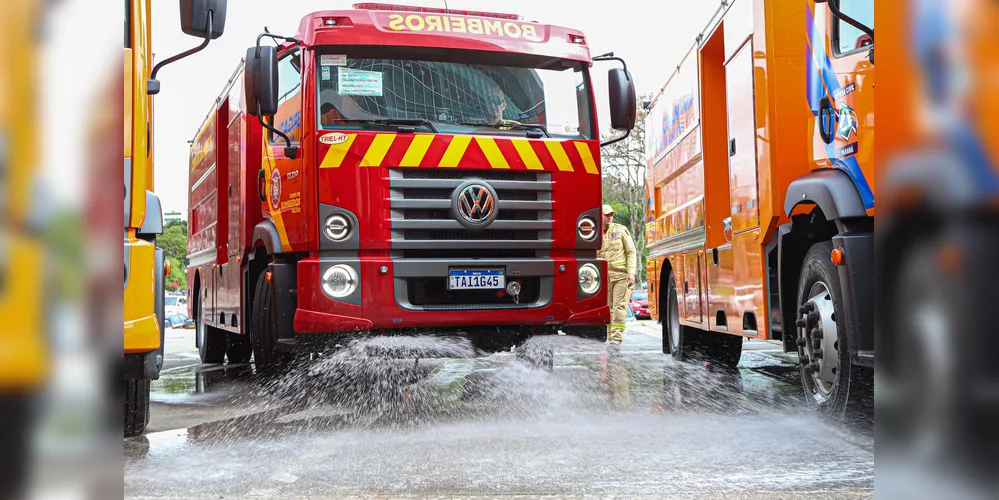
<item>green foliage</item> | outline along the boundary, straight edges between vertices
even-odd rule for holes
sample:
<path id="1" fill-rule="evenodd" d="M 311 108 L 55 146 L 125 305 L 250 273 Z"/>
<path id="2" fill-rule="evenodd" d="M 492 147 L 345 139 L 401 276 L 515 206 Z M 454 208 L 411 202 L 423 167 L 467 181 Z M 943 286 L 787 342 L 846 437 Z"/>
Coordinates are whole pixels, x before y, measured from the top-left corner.
<path id="1" fill-rule="evenodd" d="M 171 224 L 166 227 L 163 234 L 157 237 L 156 244 L 164 250 L 166 258 L 173 260 L 181 264 L 181 269 L 187 266 L 187 225 L 185 221 L 183 224 Z"/>
<path id="2" fill-rule="evenodd" d="M 68 210 L 63 210 L 54 214 L 46 229 L 44 237 L 51 257 L 51 265 L 50 269 L 56 288 L 55 293 L 64 298 L 78 298 L 83 296 L 85 283 L 84 245 L 83 233 L 85 224 L 79 214 Z"/>
<path id="3" fill-rule="evenodd" d="M 157 238 L 156 242 L 159 247 L 163 249 L 166 259 L 170 261 L 172 266 L 172 272 L 166 279 L 165 285 L 168 291 L 187 290 L 186 267 L 188 263 L 187 258 L 188 225 L 186 220 L 177 221 L 172 219 L 165 226 L 164 233 Z"/>

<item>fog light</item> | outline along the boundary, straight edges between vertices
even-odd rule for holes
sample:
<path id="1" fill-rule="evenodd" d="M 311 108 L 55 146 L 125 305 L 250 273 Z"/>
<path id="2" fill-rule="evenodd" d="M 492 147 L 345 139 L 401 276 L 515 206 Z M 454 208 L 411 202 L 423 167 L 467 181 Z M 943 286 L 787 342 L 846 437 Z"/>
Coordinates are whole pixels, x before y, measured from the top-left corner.
<path id="1" fill-rule="evenodd" d="M 335 214 L 328 217 L 324 223 L 323 229 L 326 237 L 333 241 L 343 241 L 349 237 L 351 228 L 349 218 L 339 214 Z"/>
<path id="2" fill-rule="evenodd" d="M 595 293 L 599 290 L 601 284 L 600 277 L 600 273 L 596 266 L 592 264 L 585 264 L 579 268 L 578 275 L 579 285 L 580 289 L 584 294 L 591 295 Z"/>
<path id="3" fill-rule="evenodd" d="M 359 280 L 356 271 L 350 266 L 340 264 L 330 267 L 324 274 L 322 280 L 322 286 L 325 293 L 333 298 L 341 298 L 346 297 L 352 294 L 356 291 Z"/>

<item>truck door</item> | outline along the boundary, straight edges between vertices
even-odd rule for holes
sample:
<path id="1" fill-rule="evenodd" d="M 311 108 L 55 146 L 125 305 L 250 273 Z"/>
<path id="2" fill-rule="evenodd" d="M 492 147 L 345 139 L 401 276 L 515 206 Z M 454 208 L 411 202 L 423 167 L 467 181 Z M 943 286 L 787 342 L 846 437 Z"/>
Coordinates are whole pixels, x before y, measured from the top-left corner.
<path id="1" fill-rule="evenodd" d="M 280 233 L 283 229 L 290 246 L 283 251 L 294 250 L 316 240 L 319 236 L 309 231 L 309 220 L 302 209 L 308 197 L 305 187 L 306 175 L 303 158 L 311 156 L 311 152 L 301 149 L 296 159 L 288 158 L 285 152 L 285 141 L 278 135 L 265 130 L 263 167 L 267 189 L 265 212 L 275 223 Z M 302 113 L 303 109 L 302 77 L 304 58 L 300 58 L 301 51 L 296 48 L 279 56 L 278 69 L 278 111 L 274 118 L 274 126 L 289 137 L 293 145 L 300 145 L 303 141 Z"/>
<path id="2" fill-rule="evenodd" d="M 811 137 L 813 168 L 838 168 L 846 172 L 856 184 L 866 209 L 874 207 L 873 182 L 874 107 L 874 67 L 871 61 L 872 39 L 867 33 L 833 16 L 826 3 L 812 3 L 810 13 L 814 18 L 809 35 L 808 86 L 809 102 L 812 108 L 809 131 Z M 840 11 L 873 30 L 874 22 L 874 0 L 840 0 Z"/>

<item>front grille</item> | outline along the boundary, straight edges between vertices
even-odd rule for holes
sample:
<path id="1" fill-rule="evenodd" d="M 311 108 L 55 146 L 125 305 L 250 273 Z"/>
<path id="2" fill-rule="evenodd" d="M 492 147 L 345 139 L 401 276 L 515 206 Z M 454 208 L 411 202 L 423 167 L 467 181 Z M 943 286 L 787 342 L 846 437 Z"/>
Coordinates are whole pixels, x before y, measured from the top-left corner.
<path id="1" fill-rule="evenodd" d="M 456 255 L 455 250 L 467 251 L 469 255 L 485 250 L 518 251 L 532 251 L 550 249 L 552 242 L 552 181 L 550 173 L 525 171 L 427 169 L 410 169 L 396 168 L 389 170 L 392 244 L 394 250 L 437 251 L 452 257 L 465 257 L 460 252 Z M 463 226 L 456 220 L 451 208 L 454 191 L 464 182 L 473 179 L 483 180 L 496 191 L 498 212 L 495 220 L 483 230 L 472 230 Z"/>
<path id="2" fill-rule="evenodd" d="M 534 303 L 540 298 L 541 290 L 541 277 L 526 277 L 518 280 L 522 286 L 519 301 L 515 301 L 513 297 L 501 290 L 448 290 L 446 278 L 407 278 L 408 298 L 410 303 L 414 306 L 442 310 L 479 309 L 510 309 L 525 308 Z"/>
<path id="3" fill-rule="evenodd" d="M 417 258 L 421 259 L 432 258 L 457 259 L 467 258 L 476 259 L 515 259 L 532 258 L 536 257 L 536 251 L 528 249 L 527 250 L 477 249 L 450 249 L 446 250 L 436 249 L 418 249 L 416 250 L 407 250 L 402 253 L 402 258 L 405 259 Z"/>

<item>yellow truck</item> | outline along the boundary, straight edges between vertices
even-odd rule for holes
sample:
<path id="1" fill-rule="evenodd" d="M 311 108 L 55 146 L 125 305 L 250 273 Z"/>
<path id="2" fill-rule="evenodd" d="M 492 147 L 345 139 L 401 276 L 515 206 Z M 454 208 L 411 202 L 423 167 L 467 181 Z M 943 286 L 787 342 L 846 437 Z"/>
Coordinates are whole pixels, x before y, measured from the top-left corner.
<path id="1" fill-rule="evenodd" d="M 43 281 L 44 255 L 43 244 L 36 218 L 34 187 L 38 165 L 37 114 L 33 108 L 37 98 L 36 87 L 38 80 L 35 50 L 0 50 L 0 318 L 4 319 L 0 333 L 0 441 L 4 446 L 4 458 L 0 460 L 0 482 L 5 493 L 16 497 L 25 485 L 31 434 L 26 428 L 30 422 L 30 409 L 34 395 L 42 388 L 47 375 Z M 42 16 L 40 1 L 4 2 L 0 24 L 0 43 L 7 47 L 36 47 L 36 27 Z"/>
<path id="2" fill-rule="evenodd" d="M 164 280 L 168 272 L 162 249 L 155 247 L 155 239 L 163 230 L 163 215 L 158 197 L 154 194 L 152 145 L 153 127 L 152 96 L 160 92 L 160 83 L 156 76 L 162 67 L 201 50 L 224 32 L 226 0 L 180 0 L 182 32 L 204 39 L 199 46 L 153 64 L 151 0 L 127 0 L 125 5 L 124 94 L 124 286 L 123 302 L 124 322 L 123 334 L 124 356 L 124 435 L 131 436 L 142 434 L 149 419 L 149 392 L 151 380 L 157 379 L 163 363 L 164 317 Z"/>

